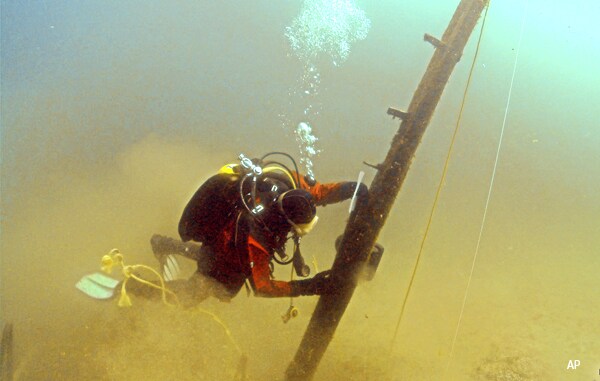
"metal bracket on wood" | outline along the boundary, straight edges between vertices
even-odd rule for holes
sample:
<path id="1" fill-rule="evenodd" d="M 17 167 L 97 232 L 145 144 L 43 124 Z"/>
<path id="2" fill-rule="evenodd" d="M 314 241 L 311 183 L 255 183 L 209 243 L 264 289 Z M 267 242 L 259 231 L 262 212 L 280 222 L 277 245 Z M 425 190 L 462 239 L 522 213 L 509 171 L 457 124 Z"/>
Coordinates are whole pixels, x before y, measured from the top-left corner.
<path id="1" fill-rule="evenodd" d="M 424 36 L 424 41 L 426 41 L 430 43 L 436 48 L 445 48 L 448 46 L 444 42 L 429 34 L 425 33 Z"/>
<path id="2" fill-rule="evenodd" d="M 392 119 L 398 118 L 404 120 L 408 117 L 409 114 L 407 112 L 403 111 L 390 107 L 389 107 L 387 111 L 387 114 L 392 116 L 394 118 Z"/>
<path id="3" fill-rule="evenodd" d="M 381 164 L 376 164 L 376 165 L 368 163 L 369 162 L 363 161 L 363 165 L 364 164 L 369 167 L 373 168 L 378 171 L 381 171 L 383 169 L 383 165 Z"/>
<path id="4" fill-rule="evenodd" d="M 424 41 L 426 41 L 430 43 L 437 49 L 443 49 L 447 52 L 453 55 L 457 63 L 459 60 L 460 62 L 461 54 L 453 49 L 451 49 L 449 45 L 445 43 L 445 42 L 438 39 L 429 34 L 425 33 L 424 36 Z"/>

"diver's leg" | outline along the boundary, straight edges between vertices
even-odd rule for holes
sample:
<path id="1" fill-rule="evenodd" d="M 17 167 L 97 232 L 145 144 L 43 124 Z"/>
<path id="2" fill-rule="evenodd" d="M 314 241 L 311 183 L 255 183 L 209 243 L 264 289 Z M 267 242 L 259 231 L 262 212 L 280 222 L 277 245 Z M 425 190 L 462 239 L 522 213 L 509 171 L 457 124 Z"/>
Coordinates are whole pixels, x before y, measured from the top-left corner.
<path id="1" fill-rule="evenodd" d="M 212 287 L 210 279 L 206 277 L 198 272 L 195 272 L 190 278 L 184 281 L 183 280 L 171 282 L 170 281 L 168 287 L 177 295 L 180 305 L 186 308 L 194 307 L 203 301 L 212 294 Z"/>
<path id="2" fill-rule="evenodd" d="M 151 300 L 160 300 L 162 297 L 163 291 L 161 288 L 161 283 L 158 281 L 147 281 L 150 283 L 156 286 L 156 287 L 151 286 L 147 284 L 137 281 L 134 279 L 130 278 L 125 285 L 125 293 L 138 297 Z M 117 295 L 121 294 L 123 290 L 123 280 L 116 286 Z M 165 287 L 170 290 L 171 288 L 170 282 L 165 282 Z M 167 300 L 171 302 L 173 298 L 169 295 L 167 295 Z"/>
<path id="3" fill-rule="evenodd" d="M 160 262 L 163 257 L 170 254 L 176 254 L 192 260 L 198 260 L 202 255 L 203 244 L 192 242 L 183 242 L 180 240 L 156 234 L 152 236 L 150 241 L 152 248 L 154 254 Z"/>
<path id="4" fill-rule="evenodd" d="M 169 303 L 179 304 L 184 307 L 191 307 L 200 303 L 211 295 L 212 286 L 210 280 L 201 274 L 196 272 L 188 279 L 182 279 L 165 282 L 165 288 L 173 293 L 167 292 L 166 297 Z M 130 279 L 126 285 L 126 292 L 137 297 L 157 301 L 162 299 L 163 291 L 160 287 L 160 282 L 156 281 L 149 282 L 157 286 L 155 287 Z M 117 294 L 120 294 L 121 290 L 122 282 L 117 287 Z M 173 298 L 174 293 L 177 299 Z"/>
<path id="5" fill-rule="evenodd" d="M 213 254 L 209 246 L 194 242 L 183 242 L 180 240 L 155 234 L 150 240 L 153 252 L 159 263 L 160 267 L 160 271 L 167 281 L 171 281 L 178 278 L 180 270 L 175 255 L 179 255 L 198 262 L 198 269 L 201 273 L 205 274 L 212 268 Z"/>

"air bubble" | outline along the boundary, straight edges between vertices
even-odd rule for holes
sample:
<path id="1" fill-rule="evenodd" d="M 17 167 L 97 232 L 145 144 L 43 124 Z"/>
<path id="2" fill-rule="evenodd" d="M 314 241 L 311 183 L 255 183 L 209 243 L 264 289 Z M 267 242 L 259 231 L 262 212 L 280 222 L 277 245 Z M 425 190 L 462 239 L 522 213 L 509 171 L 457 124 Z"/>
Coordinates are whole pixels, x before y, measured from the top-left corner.
<path id="1" fill-rule="evenodd" d="M 310 123 L 314 123 L 320 113 L 322 106 L 318 99 L 321 80 L 318 64 L 327 61 L 335 67 L 339 66 L 348 58 L 353 44 L 357 41 L 365 39 L 371 26 L 371 22 L 366 16 L 364 11 L 357 6 L 354 0 L 305 0 L 302 5 L 301 12 L 285 30 L 285 35 L 288 40 L 291 52 L 303 62 L 303 75 L 298 79 L 297 87 L 289 93 L 291 98 L 296 98 L 293 103 L 290 99 L 290 104 L 298 103 L 302 106 L 296 111 L 304 121 L 296 125 L 289 116 L 284 119 L 283 126 L 287 128 L 293 129 L 301 154 L 300 163 L 305 167 L 307 174 L 314 176 L 313 169 L 313 159 L 321 152 L 316 146 L 318 139 L 314 134 Z"/>
<path id="2" fill-rule="evenodd" d="M 295 55 L 305 62 L 314 62 L 318 56 L 325 54 L 330 57 L 333 64 L 337 66 L 346 60 L 350 52 L 350 47 L 354 42 L 365 39 L 372 24 L 363 11 L 351 0 L 336 1 L 326 0 L 305 0 L 300 14 L 286 29 L 286 36 Z"/>

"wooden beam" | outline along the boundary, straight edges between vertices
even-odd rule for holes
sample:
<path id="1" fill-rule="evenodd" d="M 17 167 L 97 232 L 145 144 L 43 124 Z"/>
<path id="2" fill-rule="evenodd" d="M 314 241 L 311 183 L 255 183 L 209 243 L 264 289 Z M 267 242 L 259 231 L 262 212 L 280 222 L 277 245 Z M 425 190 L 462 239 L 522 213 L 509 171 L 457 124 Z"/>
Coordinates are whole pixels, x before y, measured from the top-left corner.
<path id="1" fill-rule="evenodd" d="M 430 121 L 448 80 L 455 66 L 460 59 L 465 46 L 488 0 L 461 0 L 435 52 L 403 118 L 399 129 L 394 137 L 384 162 L 377 166 L 378 170 L 370 188 L 369 201 L 365 207 L 359 208 L 350 216 L 340 248 L 332 267 L 332 276 L 337 286 L 336 293 L 321 296 L 316 307 L 295 357 L 288 367 L 285 375 L 287 381 L 307 381 L 312 379 L 319 363 L 329 344 L 355 290 L 358 274 L 368 258 L 404 180 L 417 148 Z"/>

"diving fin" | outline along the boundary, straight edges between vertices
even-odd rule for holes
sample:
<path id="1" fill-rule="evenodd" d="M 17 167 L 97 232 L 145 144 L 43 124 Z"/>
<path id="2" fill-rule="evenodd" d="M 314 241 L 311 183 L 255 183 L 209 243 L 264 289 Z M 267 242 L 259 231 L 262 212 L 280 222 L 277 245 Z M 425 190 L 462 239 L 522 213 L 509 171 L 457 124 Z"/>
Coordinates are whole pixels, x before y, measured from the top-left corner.
<path id="1" fill-rule="evenodd" d="M 170 254 L 163 257 L 161 261 L 161 265 L 162 275 L 165 281 L 172 281 L 178 279 L 181 271 L 178 263 L 175 256 Z"/>
<path id="2" fill-rule="evenodd" d="M 185 243 L 179 240 L 164 236 L 154 234 L 150 241 L 154 255 L 159 262 L 161 274 L 166 281 L 172 281 L 178 279 L 181 271 L 175 255 L 176 254 L 192 259 L 194 259 L 194 250 L 191 250 L 194 246 L 189 243 Z"/>
<path id="3" fill-rule="evenodd" d="M 92 274 L 86 275 L 79 280 L 76 284 L 75 287 L 87 295 L 95 299 L 103 300 L 112 298 L 115 292 L 115 289 L 119 283 L 118 281 L 101 273 L 97 272 Z"/>

